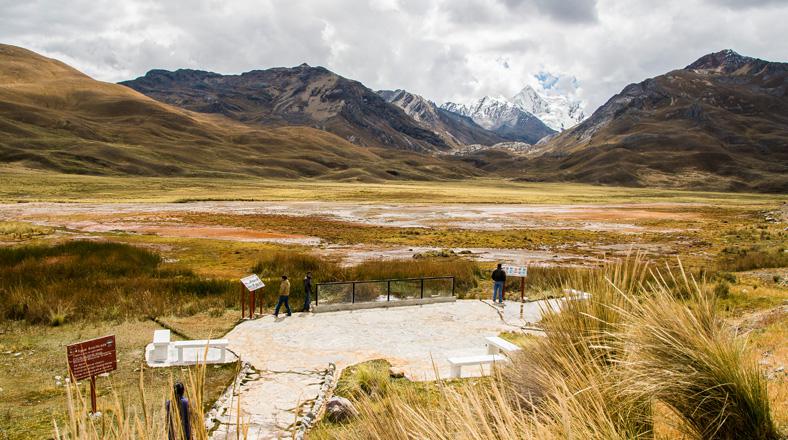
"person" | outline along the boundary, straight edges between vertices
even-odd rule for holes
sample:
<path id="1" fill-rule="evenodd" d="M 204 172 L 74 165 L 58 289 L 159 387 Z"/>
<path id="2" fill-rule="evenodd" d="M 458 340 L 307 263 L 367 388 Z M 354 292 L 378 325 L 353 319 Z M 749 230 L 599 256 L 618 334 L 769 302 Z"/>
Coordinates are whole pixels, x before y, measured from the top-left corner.
<path id="1" fill-rule="evenodd" d="M 305 296 L 305 300 L 302 312 L 308 312 L 310 309 L 311 301 L 312 279 L 311 272 L 307 272 L 305 277 L 303 281 L 304 285 Z"/>
<path id="2" fill-rule="evenodd" d="M 277 304 L 275 310 L 274 316 L 277 317 L 281 306 L 284 304 L 287 312 L 287 316 L 292 316 L 291 310 L 289 304 L 290 287 L 290 283 L 286 275 L 282 275 L 282 280 L 280 284 L 279 295 L 279 299 Z"/>
<path id="3" fill-rule="evenodd" d="M 189 403 L 188 399 L 184 396 L 185 388 L 181 381 L 176 381 L 174 385 L 174 393 L 177 403 L 175 410 L 178 414 L 180 419 L 180 428 L 176 429 L 171 412 L 171 400 L 166 400 L 166 415 L 168 422 L 168 440 L 182 439 L 187 440 L 191 439 L 191 431 L 190 420 Z"/>
<path id="4" fill-rule="evenodd" d="M 504 286 L 506 279 L 506 273 L 502 268 L 502 264 L 498 263 L 497 267 L 492 273 L 492 279 L 494 283 L 493 288 L 493 302 L 496 302 L 497 299 L 500 304 L 503 304 L 503 294 Z"/>

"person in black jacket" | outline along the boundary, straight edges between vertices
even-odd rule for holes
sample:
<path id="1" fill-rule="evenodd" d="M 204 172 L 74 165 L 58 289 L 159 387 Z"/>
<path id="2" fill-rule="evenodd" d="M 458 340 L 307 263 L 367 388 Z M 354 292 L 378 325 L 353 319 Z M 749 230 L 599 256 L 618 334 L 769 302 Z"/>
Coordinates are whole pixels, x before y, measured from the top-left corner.
<path id="1" fill-rule="evenodd" d="M 305 300 L 302 312 L 306 312 L 310 310 L 311 301 L 312 285 L 312 279 L 311 272 L 307 272 L 305 277 L 303 281 L 304 285 L 305 296 Z"/>
<path id="2" fill-rule="evenodd" d="M 493 290 L 493 302 L 496 302 L 496 298 L 500 304 L 503 304 L 503 296 L 504 286 L 506 279 L 506 274 L 504 270 L 502 270 L 502 264 L 498 263 L 497 267 L 492 273 L 492 280 L 494 281 Z"/>
<path id="3" fill-rule="evenodd" d="M 184 395 L 185 388 L 181 381 L 177 381 L 174 385 L 174 395 L 176 402 L 166 401 L 166 414 L 168 426 L 168 440 L 192 440 L 189 401 Z M 176 419 L 180 419 L 180 423 L 176 423 Z"/>

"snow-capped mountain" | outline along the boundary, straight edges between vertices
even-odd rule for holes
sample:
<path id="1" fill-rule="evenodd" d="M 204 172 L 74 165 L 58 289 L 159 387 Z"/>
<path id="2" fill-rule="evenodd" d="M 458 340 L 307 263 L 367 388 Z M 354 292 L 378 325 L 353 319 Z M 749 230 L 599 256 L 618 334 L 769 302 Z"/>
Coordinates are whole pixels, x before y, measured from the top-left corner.
<path id="1" fill-rule="evenodd" d="M 494 97 L 486 96 L 473 103 L 467 105 L 448 102 L 442 105 L 441 108 L 471 118 L 475 123 L 508 139 L 527 142 L 533 144 L 537 142 L 542 138 L 556 132 L 546 125 L 537 117 L 502 97 Z"/>
<path id="2" fill-rule="evenodd" d="M 565 96 L 557 94 L 540 94 L 530 86 L 527 86 L 511 98 L 510 102 L 519 107 L 535 115 L 548 126 L 557 131 L 562 131 L 575 125 L 585 118 L 581 101 L 571 99 Z"/>
<path id="3" fill-rule="evenodd" d="M 501 96 L 497 97 L 486 96 L 470 104 L 445 103 L 441 108 L 470 117 L 481 126 L 495 131 L 497 127 L 512 124 L 513 119 L 519 117 L 523 113 L 537 118 L 553 131 L 561 131 L 574 126 L 585 118 L 581 101 L 574 100 L 562 95 L 549 93 L 540 93 L 530 86 L 526 86 L 519 93 L 508 99 Z"/>
<path id="4" fill-rule="evenodd" d="M 442 138 L 449 146 L 456 147 L 468 144 L 477 144 L 490 145 L 502 142 L 505 138 L 478 125 L 471 118 L 441 109 L 434 103 L 418 95 L 400 89 L 396 90 L 381 90 L 376 92 L 388 102 L 399 107 L 409 116 L 419 123 L 423 127 L 432 131 Z"/>

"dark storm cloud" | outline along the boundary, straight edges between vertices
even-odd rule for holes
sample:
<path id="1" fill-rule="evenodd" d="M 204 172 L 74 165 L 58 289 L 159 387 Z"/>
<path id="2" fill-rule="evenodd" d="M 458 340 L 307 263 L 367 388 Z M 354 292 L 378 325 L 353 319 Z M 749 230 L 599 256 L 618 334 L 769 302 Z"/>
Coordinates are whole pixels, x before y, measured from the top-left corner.
<path id="1" fill-rule="evenodd" d="M 589 103 L 589 112 L 631 82 L 636 82 L 686 65 L 706 53 L 726 48 L 761 58 L 785 61 L 788 45 L 782 31 L 788 18 L 788 1 L 762 0 L 661 0 L 657 8 L 652 0 L 367 0 L 124 0 L 0 0 L 0 42 L 24 47 L 61 60 L 100 80 L 117 81 L 137 77 L 154 68 L 174 69 L 186 67 L 228 73 L 301 64 L 322 65 L 346 77 L 357 79 L 373 89 L 404 88 L 436 101 L 473 99 L 484 94 L 511 95 L 527 84 L 540 87 L 539 75 L 559 78 L 555 84 Z"/>

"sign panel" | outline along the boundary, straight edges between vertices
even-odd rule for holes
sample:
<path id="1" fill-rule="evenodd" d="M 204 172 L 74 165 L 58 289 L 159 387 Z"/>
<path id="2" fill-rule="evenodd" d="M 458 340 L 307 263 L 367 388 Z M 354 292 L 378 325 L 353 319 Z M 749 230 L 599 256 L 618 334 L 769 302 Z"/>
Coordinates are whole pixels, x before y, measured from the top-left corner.
<path id="1" fill-rule="evenodd" d="M 265 285 L 256 274 L 252 274 L 252 275 L 242 278 L 241 281 L 247 289 L 251 292 L 259 289 L 264 287 Z"/>
<path id="2" fill-rule="evenodd" d="M 117 368 L 115 335 L 112 335 L 81 342 L 67 346 L 67 352 L 69 368 L 75 380 L 81 380 L 93 376 L 113 371 Z"/>
<path id="3" fill-rule="evenodd" d="M 502 265 L 502 269 L 503 269 L 507 276 L 518 277 L 527 277 L 527 266 Z"/>

